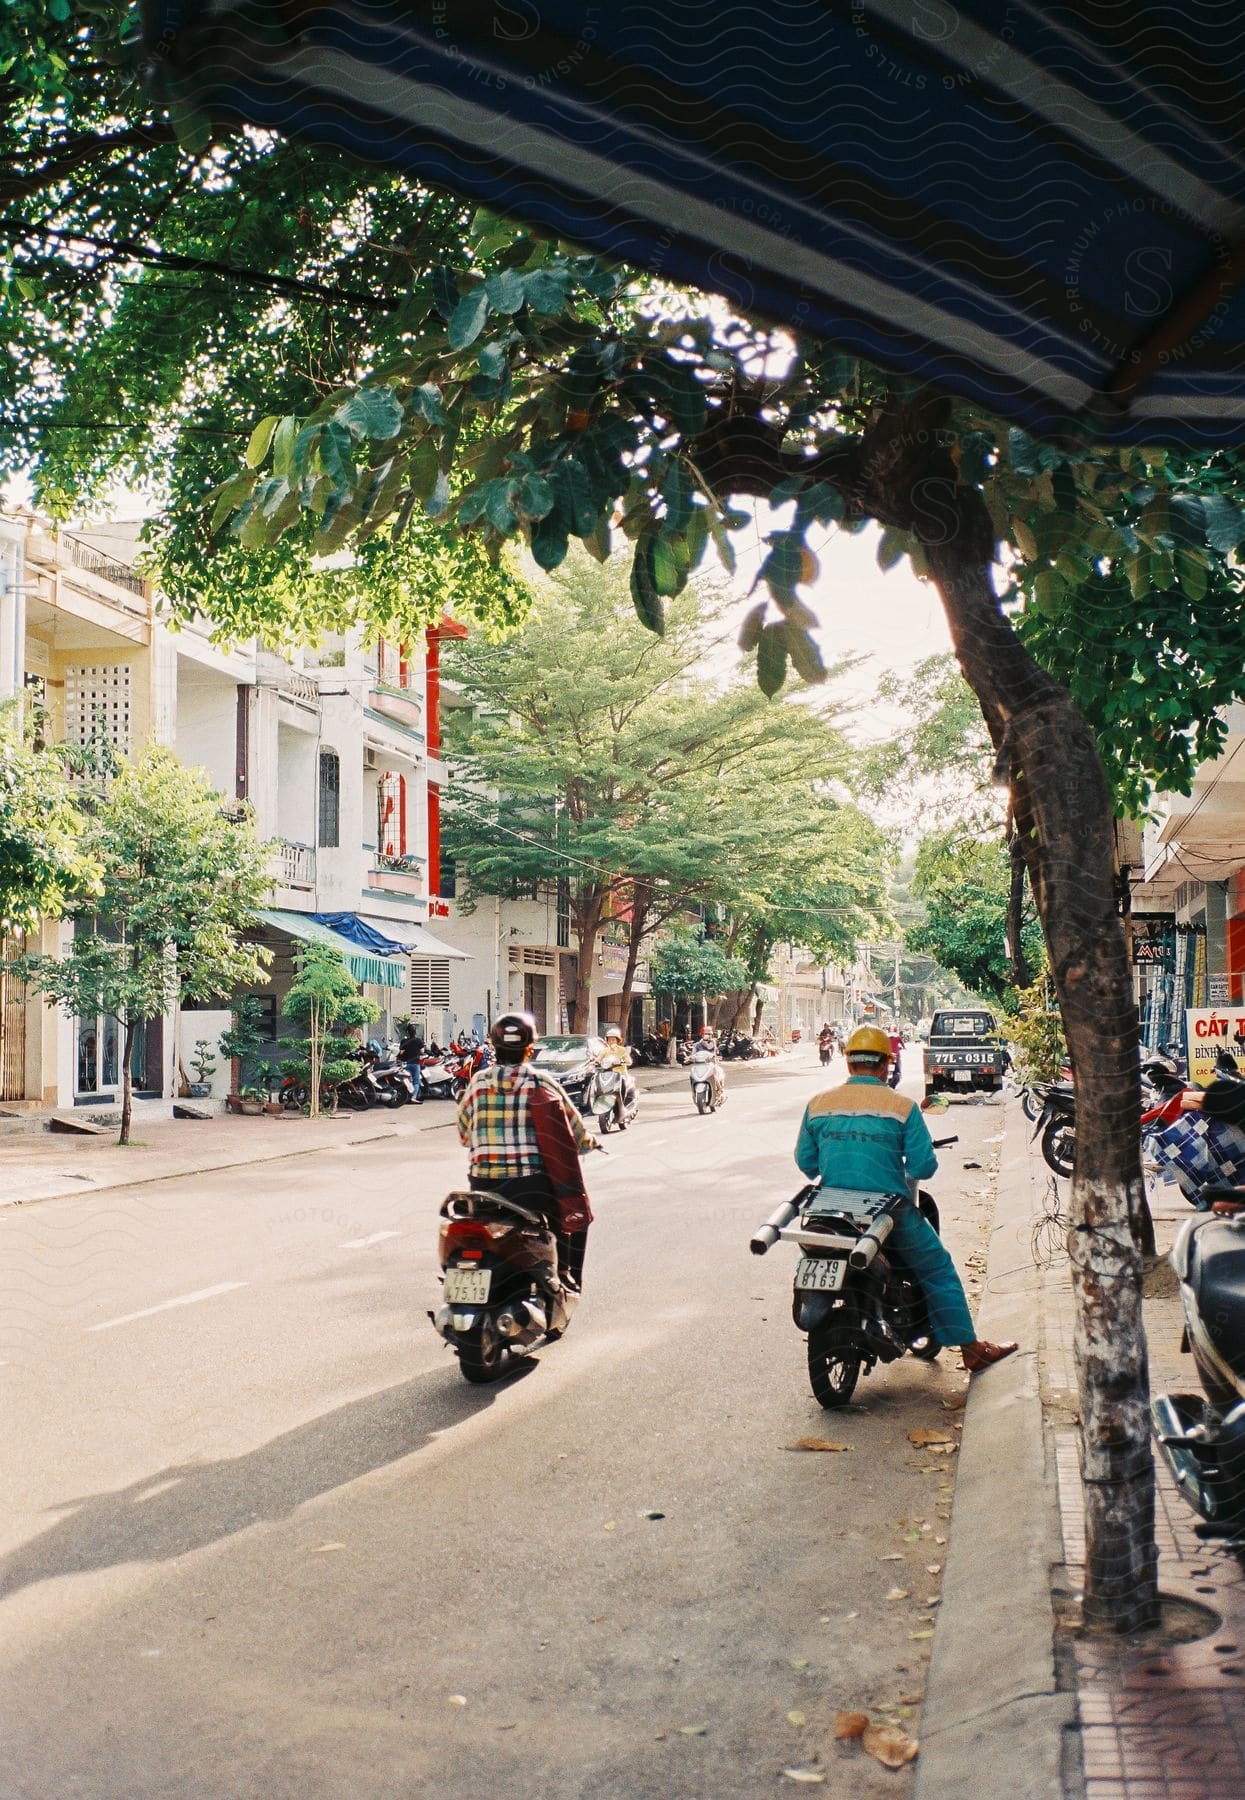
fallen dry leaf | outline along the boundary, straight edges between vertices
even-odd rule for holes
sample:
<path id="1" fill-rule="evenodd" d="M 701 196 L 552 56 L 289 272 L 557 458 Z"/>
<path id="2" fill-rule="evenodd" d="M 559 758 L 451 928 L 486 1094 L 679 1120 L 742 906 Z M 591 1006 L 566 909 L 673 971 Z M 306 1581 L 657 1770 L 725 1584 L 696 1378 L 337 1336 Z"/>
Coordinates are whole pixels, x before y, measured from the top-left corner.
<path id="1" fill-rule="evenodd" d="M 920 1690 L 899 1696 L 899 1704 L 904 1705 L 915 1705 L 920 1703 L 924 1697 L 924 1690 Z"/>
<path id="2" fill-rule="evenodd" d="M 687 1725 L 680 1728 L 680 1734 L 690 1736 L 698 1737 L 707 1735 L 709 1728 L 707 1724 L 695 1724 L 693 1725 Z"/>
<path id="3" fill-rule="evenodd" d="M 836 1714 L 833 1736 L 837 1740 L 847 1740 L 861 1737 L 869 1726 L 869 1715 L 863 1712 L 848 1710 L 839 1710 Z"/>
<path id="4" fill-rule="evenodd" d="M 802 1712 L 797 1710 L 793 1710 L 788 1712 L 786 1716 L 788 1723 L 797 1727 L 803 1727 L 807 1722 L 806 1715 Z"/>
<path id="5" fill-rule="evenodd" d="M 908 1438 L 911 1443 L 918 1447 L 936 1446 L 954 1443 L 954 1438 L 942 1427 L 918 1427 L 909 1431 Z"/>
<path id="6" fill-rule="evenodd" d="M 964 1409 L 966 1402 L 966 1393 L 957 1393 L 943 1400 L 942 1405 L 945 1410 L 952 1411 Z"/>
<path id="7" fill-rule="evenodd" d="M 881 1556 L 879 1560 L 890 1561 L 903 1561 L 904 1559 L 900 1553 L 886 1553 Z"/>
<path id="8" fill-rule="evenodd" d="M 610 1521 L 603 1524 L 603 1529 L 607 1531 L 613 1531 L 617 1529 L 616 1521 Z"/>
<path id="9" fill-rule="evenodd" d="M 346 1550 L 347 1546 L 343 1543 L 339 1542 L 329 1542 L 314 1548 L 311 1553 L 316 1554 L 321 1554 Z"/>
<path id="10" fill-rule="evenodd" d="M 934 1542 L 941 1546 L 945 1546 L 948 1540 L 945 1536 L 935 1536 Z"/>
<path id="11" fill-rule="evenodd" d="M 466 1696 L 462 1694 L 451 1694 L 448 1698 L 448 1703 L 455 1705 L 464 1707 L 468 1704 L 468 1700 Z"/>
<path id="12" fill-rule="evenodd" d="M 852 1446 L 813 1436 L 799 1438 L 795 1443 L 784 1446 L 786 1450 L 816 1452 L 849 1452 Z"/>
<path id="13" fill-rule="evenodd" d="M 789 1767 L 783 1769 L 782 1775 L 795 1782 L 809 1785 L 825 1783 L 825 1774 L 813 1769 Z"/>
<path id="14" fill-rule="evenodd" d="M 909 1639 L 915 1641 L 932 1639 L 934 1635 L 932 1628 L 909 1633 Z"/>
<path id="15" fill-rule="evenodd" d="M 899 1768 L 914 1760 L 918 1753 L 918 1742 L 898 1725 L 879 1723 L 870 1725 L 862 1734 L 862 1743 L 867 1752 L 886 1767 Z"/>
<path id="16" fill-rule="evenodd" d="M 932 1575 L 938 1575 L 941 1571 L 942 1563 L 932 1563 L 926 1566 L 926 1572 Z"/>
<path id="17" fill-rule="evenodd" d="M 805 1658 L 792 1658 L 788 1659 L 790 1667 L 796 1670 L 802 1670 L 809 1667 L 809 1659 Z"/>
<path id="18" fill-rule="evenodd" d="M 910 1597 L 910 1590 L 905 1590 L 895 1586 L 885 1596 L 886 1601 L 897 1601 L 906 1599 Z"/>

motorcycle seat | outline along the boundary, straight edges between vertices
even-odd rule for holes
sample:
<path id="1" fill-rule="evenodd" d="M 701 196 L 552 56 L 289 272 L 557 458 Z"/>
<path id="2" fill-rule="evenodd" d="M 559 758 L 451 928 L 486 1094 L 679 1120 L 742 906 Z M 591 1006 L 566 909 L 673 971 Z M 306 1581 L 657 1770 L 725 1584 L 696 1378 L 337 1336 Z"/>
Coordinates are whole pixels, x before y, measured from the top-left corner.
<path id="1" fill-rule="evenodd" d="M 1219 1355 L 1239 1377 L 1245 1373 L 1245 1221 L 1213 1218 L 1194 1231 L 1189 1248 L 1187 1280 L 1193 1291 L 1204 1328 Z M 1235 1190 L 1221 1190 L 1229 1195 Z"/>

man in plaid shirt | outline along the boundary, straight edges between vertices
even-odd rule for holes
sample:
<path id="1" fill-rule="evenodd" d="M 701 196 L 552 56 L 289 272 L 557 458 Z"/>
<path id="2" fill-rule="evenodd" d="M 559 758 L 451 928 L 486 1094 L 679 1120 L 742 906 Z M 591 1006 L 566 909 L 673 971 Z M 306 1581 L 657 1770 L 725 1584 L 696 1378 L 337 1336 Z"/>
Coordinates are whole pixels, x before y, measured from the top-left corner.
<path id="1" fill-rule="evenodd" d="M 599 1147 L 598 1140 L 586 1130 L 578 1113 L 555 1078 L 526 1063 L 537 1034 L 531 1015 L 513 1014 L 497 1019 L 490 1034 L 498 1060 L 493 1066 L 477 1070 L 460 1101 L 457 1123 L 460 1140 L 470 1151 L 469 1178 L 472 1188 L 495 1189 L 514 1201 L 540 1210 L 557 1229 L 556 1205 L 537 1138 L 530 1099 L 539 1088 L 558 1105 L 580 1154 Z M 578 1287 L 581 1283 L 587 1229 L 559 1234 L 559 1273 Z"/>

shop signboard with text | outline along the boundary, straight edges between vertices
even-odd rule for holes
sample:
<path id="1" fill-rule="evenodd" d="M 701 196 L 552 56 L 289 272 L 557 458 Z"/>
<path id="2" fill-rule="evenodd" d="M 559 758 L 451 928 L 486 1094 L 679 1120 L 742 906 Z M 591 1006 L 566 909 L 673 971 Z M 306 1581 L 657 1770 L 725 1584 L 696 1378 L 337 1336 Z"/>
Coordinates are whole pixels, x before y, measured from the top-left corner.
<path id="1" fill-rule="evenodd" d="M 1224 1050 L 1232 1055 L 1241 1074 L 1245 1077 L 1245 1006 L 1218 1006 L 1186 1010 L 1186 1044 L 1189 1078 L 1194 1085 L 1206 1087 L 1215 1076 L 1217 1059 Z"/>

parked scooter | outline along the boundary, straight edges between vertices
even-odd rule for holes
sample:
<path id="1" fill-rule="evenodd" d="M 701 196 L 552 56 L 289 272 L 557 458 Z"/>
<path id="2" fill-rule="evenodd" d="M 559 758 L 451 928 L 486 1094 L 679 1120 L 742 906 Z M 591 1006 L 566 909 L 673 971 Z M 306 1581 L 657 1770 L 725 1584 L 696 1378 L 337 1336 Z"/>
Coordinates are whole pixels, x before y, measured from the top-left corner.
<path id="1" fill-rule="evenodd" d="M 1074 1087 L 1069 1083 L 1050 1084 L 1044 1091 L 1043 1107 L 1032 1137 L 1041 1137 L 1041 1152 L 1047 1164 L 1055 1174 L 1070 1179 L 1074 1169 L 1076 1140 L 1076 1108 Z"/>
<path id="2" fill-rule="evenodd" d="M 444 1286 L 443 1303 L 430 1317 L 436 1329 L 457 1354 L 464 1379 L 477 1384 L 497 1380 L 516 1359 L 566 1330 L 578 1296 L 558 1282 L 556 1240 L 537 1213 L 497 1194 L 474 1191 L 454 1191 L 442 1203 L 438 1251 Z"/>
<path id="3" fill-rule="evenodd" d="M 1156 1440 L 1184 1497 L 1207 1523 L 1198 1530 L 1203 1536 L 1237 1535 L 1245 1546 L 1245 1188 L 1203 1187 L 1199 1204 L 1205 1209 L 1183 1226 L 1169 1258 L 1180 1282 L 1185 1321 L 1182 1347 L 1192 1352 L 1205 1397 L 1181 1393 L 1156 1395 L 1151 1406 Z"/>
<path id="4" fill-rule="evenodd" d="M 432 1099 L 449 1099 L 456 1102 L 461 1098 L 470 1077 L 470 1061 L 451 1047 L 439 1055 L 427 1057 L 421 1061 L 421 1088 L 426 1097 Z"/>
<path id="5" fill-rule="evenodd" d="M 801 1189 L 792 1200 L 777 1208 L 752 1236 L 750 1247 L 759 1256 L 780 1240 L 796 1244 L 801 1252 L 794 1279 L 793 1316 L 797 1328 L 807 1333 L 808 1370 L 812 1393 L 821 1406 L 830 1410 L 848 1405 L 861 1374 L 907 1353 L 932 1362 L 940 1351 L 931 1333 L 923 1294 L 917 1281 L 886 1255 L 884 1247 L 893 1229 L 893 1213 L 904 1197 L 852 1190 L 823 1189 L 814 1183 Z M 938 1210 L 932 1196 L 922 1191 L 913 1197 L 933 1229 L 939 1229 Z M 959 1141 L 954 1136 L 935 1141 L 938 1149 Z"/>
<path id="6" fill-rule="evenodd" d="M 633 1122 L 638 1113 L 638 1092 L 635 1080 L 626 1072 L 613 1068 L 605 1068 L 598 1071 L 592 1099 L 592 1110 L 602 1131 L 607 1133 L 617 1124 L 621 1130 Z"/>

